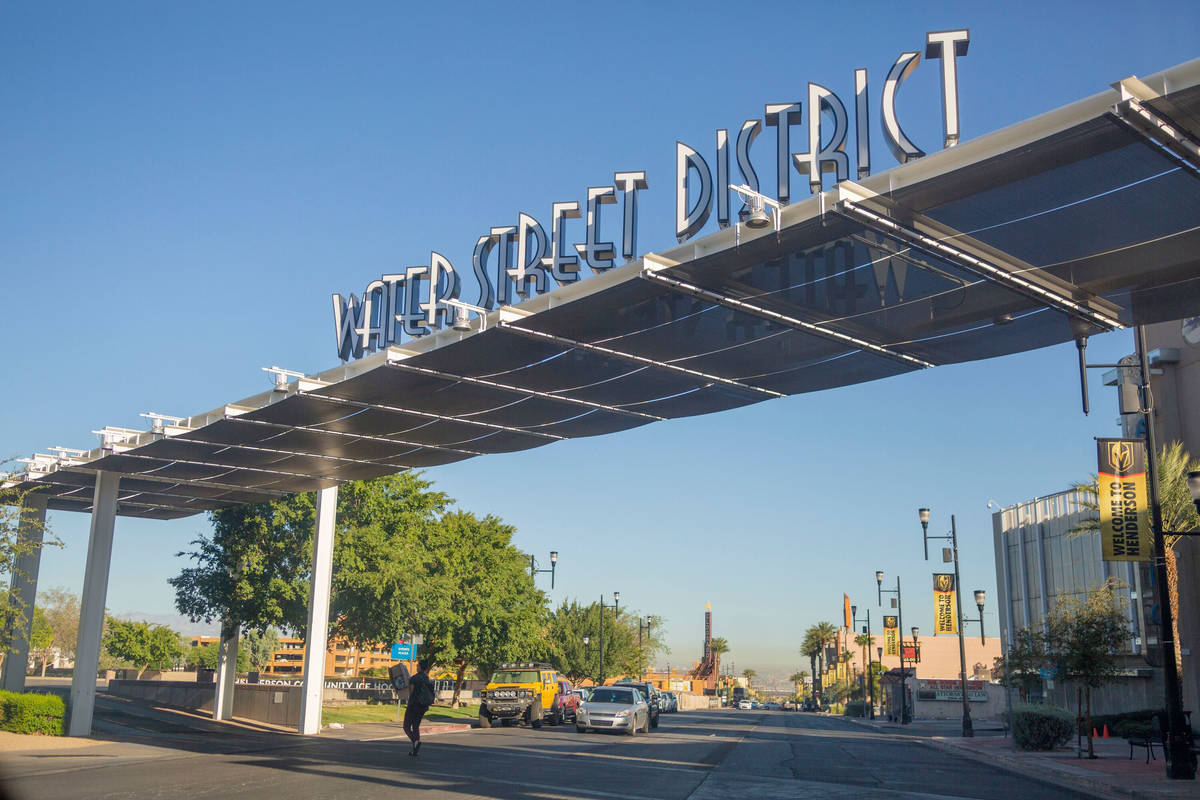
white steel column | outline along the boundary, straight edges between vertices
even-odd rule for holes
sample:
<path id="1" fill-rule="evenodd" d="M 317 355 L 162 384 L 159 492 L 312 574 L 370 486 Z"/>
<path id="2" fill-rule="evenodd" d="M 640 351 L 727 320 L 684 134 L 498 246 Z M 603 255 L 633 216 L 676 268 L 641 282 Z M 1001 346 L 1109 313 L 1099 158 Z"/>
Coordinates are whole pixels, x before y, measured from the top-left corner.
<path id="1" fill-rule="evenodd" d="M 213 709 L 213 720 L 227 720 L 233 717 L 233 696 L 236 676 L 239 641 L 238 636 L 240 626 L 235 621 L 223 620 L 221 633 L 219 662 Z"/>
<path id="2" fill-rule="evenodd" d="M 303 679 L 303 692 L 299 732 L 306 735 L 318 734 L 320 730 L 328 631 L 334 530 L 338 490 L 336 486 L 318 491 L 316 505 L 316 525 L 314 533 L 311 588 Z"/>
<path id="3" fill-rule="evenodd" d="M 17 558 L 10 588 L 10 605 L 24 610 L 25 618 L 22 630 L 15 631 L 10 651 L 4 659 L 2 686 L 4 690 L 23 693 L 25 686 L 25 677 L 36 596 L 40 559 L 47 505 L 47 496 L 40 493 L 28 492 L 23 497 L 18 526 L 18 542 L 23 546 L 32 546 L 32 551 Z"/>
<path id="4" fill-rule="evenodd" d="M 95 695 L 95 690 L 111 558 L 120 474 L 101 471 L 96 473 L 96 479 L 87 558 L 86 562 L 74 672 L 70 696 L 70 720 L 68 732 L 70 736 L 86 736 L 91 734 Z"/>

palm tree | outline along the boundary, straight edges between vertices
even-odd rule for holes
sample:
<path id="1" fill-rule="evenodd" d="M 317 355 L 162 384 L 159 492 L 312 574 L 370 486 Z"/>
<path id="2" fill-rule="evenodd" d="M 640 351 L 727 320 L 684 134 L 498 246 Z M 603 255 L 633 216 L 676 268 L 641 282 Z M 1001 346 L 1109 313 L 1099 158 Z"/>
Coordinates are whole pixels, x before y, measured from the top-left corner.
<path id="1" fill-rule="evenodd" d="M 794 684 L 796 696 L 799 698 L 801 691 L 801 686 L 804 680 L 809 674 L 807 671 L 800 670 L 789 676 L 789 681 Z"/>
<path id="2" fill-rule="evenodd" d="M 1159 497 L 1164 531 L 1186 532 L 1200 528 L 1200 519 L 1187 487 L 1187 472 L 1200 470 L 1200 458 L 1193 458 L 1183 447 L 1182 442 L 1176 440 L 1162 446 L 1158 459 Z M 1089 482 L 1076 483 L 1072 488 L 1084 495 L 1076 504 L 1079 508 L 1092 513 L 1068 532 L 1068 536 L 1076 536 L 1100 531 L 1098 477 L 1093 473 Z M 1174 548 L 1181 537 L 1169 536 L 1165 538 L 1165 563 L 1167 574 L 1167 591 L 1172 614 L 1174 641 L 1179 642 L 1178 628 L 1179 596 L 1177 561 Z M 1182 652 L 1177 646 L 1176 653 L 1177 668 L 1182 669 Z"/>
<path id="3" fill-rule="evenodd" d="M 822 661 L 822 672 L 828 667 L 824 663 L 824 652 L 826 648 L 837 641 L 837 628 L 831 623 L 824 621 L 816 624 L 809 629 L 813 633 L 814 644 L 818 649 L 818 654 Z M 815 679 L 814 693 L 817 697 L 818 701 L 823 700 L 823 682 L 820 678 L 820 674 L 814 673 L 818 675 Z"/>
<path id="4" fill-rule="evenodd" d="M 724 637 L 715 637 L 710 641 L 709 648 L 714 657 L 714 674 L 720 675 L 720 661 L 722 655 L 729 652 L 730 648 L 727 641 Z"/>
<path id="5" fill-rule="evenodd" d="M 820 673 L 817 665 L 817 660 L 821 653 L 823 646 L 820 642 L 814 625 L 806 630 L 800 651 L 804 655 L 808 657 L 810 661 L 811 673 L 813 677 L 813 683 L 814 699 L 816 696 L 816 688 L 819 681 L 819 677 Z"/>
<path id="6" fill-rule="evenodd" d="M 752 669 L 747 669 L 743 671 L 743 676 L 747 679 L 747 683 L 748 689 L 752 683 L 752 679 L 757 675 L 756 671 Z"/>

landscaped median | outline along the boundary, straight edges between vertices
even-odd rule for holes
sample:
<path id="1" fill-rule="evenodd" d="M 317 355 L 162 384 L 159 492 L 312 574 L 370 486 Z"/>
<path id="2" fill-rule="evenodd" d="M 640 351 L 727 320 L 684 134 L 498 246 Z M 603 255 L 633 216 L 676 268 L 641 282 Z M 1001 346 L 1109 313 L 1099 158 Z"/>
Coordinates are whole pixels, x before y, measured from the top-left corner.
<path id="1" fill-rule="evenodd" d="M 65 732 L 66 707 L 62 698 L 56 694 L 22 693 L 0 691 L 0 730 L 16 733 L 55 736 L 62 736 Z"/>

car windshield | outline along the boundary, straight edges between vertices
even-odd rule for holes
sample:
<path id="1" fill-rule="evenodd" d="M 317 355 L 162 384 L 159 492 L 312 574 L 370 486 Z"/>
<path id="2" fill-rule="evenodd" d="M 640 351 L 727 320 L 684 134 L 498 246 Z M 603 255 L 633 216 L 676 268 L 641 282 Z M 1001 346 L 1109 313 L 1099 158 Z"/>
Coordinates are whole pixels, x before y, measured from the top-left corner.
<path id="1" fill-rule="evenodd" d="M 634 703 L 634 692 L 629 690 L 599 689 L 593 691 L 588 702 L 599 703 L 609 703 L 630 705 Z"/>
<path id="2" fill-rule="evenodd" d="M 499 670 L 494 672 L 491 679 L 491 683 L 535 683 L 539 681 L 538 672 L 535 670 Z"/>

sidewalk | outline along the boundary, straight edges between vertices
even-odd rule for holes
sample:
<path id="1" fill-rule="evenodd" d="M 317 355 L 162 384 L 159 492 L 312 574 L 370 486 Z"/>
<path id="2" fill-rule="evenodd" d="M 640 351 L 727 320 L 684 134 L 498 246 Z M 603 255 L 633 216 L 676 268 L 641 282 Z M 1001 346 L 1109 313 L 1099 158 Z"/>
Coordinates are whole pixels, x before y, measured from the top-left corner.
<path id="1" fill-rule="evenodd" d="M 883 721 L 853 719 L 856 723 L 879 729 L 914 734 L 914 739 L 942 751 L 992 764 L 1066 788 L 1093 793 L 1100 797 L 1139 800 L 1166 800 L 1170 798 L 1200 798 L 1200 781 L 1184 781 L 1167 779 L 1161 750 L 1155 749 L 1155 759 L 1146 764 L 1146 750 L 1135 747 L 1132 760 L 1128 743 L 1121 738 L 1094 739 L 1096 759 L 1078 758 L 1073 748 L 1044 752 L 1034 752 L 1015 749 L 1010 738 L 995 735 L 965 738 L 955 735 L 930 735 L 919 720 L 909 727 Z"/>

